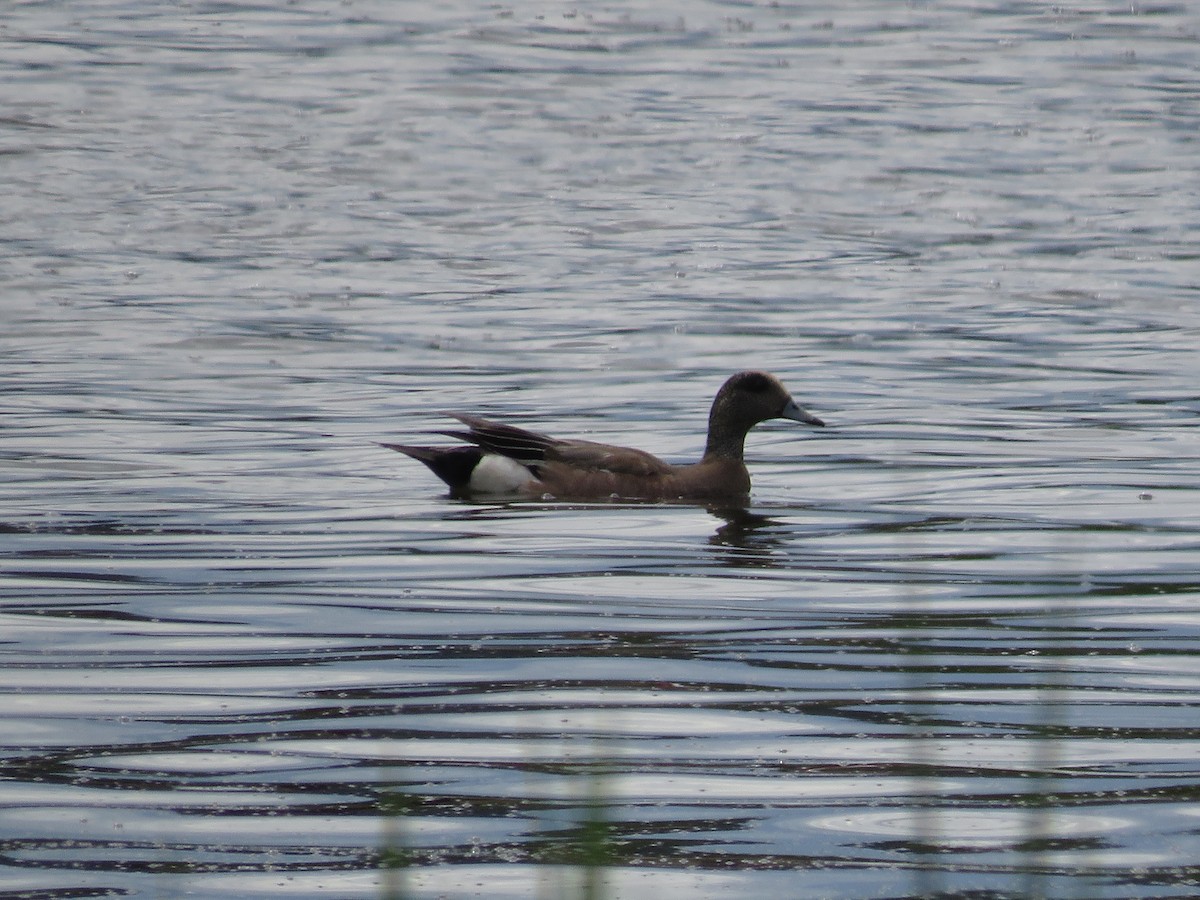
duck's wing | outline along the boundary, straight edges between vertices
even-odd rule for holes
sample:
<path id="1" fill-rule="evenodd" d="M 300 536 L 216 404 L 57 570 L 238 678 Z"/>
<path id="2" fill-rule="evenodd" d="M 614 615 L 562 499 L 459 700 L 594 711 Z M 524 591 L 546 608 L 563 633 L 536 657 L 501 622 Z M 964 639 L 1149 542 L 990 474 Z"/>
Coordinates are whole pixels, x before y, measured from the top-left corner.
<path id="1" fill-rule="evenodd" d="M 575 469 L 586 471 L 605 471 L 620 475 L 652 477 L 670 474 L 675 468 L 651 454 L 641 450 L 581 440 L 564 440 L 555 442 L 548 450 L 545 458 L 547 462 L 557 462 Z"/>
<path id="2" fill-rule="evenodd" d="M 470 415 L 454 413 L 446 413 L 469 427 L 469 431 L 442 431 L 441 434 L 471 443 L 489 452 L 512 458 L 521 462 L 535 464 L 545 460 L 547 451 L 557 443 L 553 438 L 536 432 Z"/>
<path id="3" fill-rule="evenodd" d="M 543 463 L 554 463 L 584 472 L 601 471 L 644 477 L 666 475 L 673 471 L 673 467 L 648 452 L 635 449 L 582 440 L 563 440 L 517 427 L 465 414 L 448 413 L 454 418 L 468 426 L 469 431 L 447 431 L 442 433 L 471 443 L 487 451 L 510 457 L 537 469 Z"/>

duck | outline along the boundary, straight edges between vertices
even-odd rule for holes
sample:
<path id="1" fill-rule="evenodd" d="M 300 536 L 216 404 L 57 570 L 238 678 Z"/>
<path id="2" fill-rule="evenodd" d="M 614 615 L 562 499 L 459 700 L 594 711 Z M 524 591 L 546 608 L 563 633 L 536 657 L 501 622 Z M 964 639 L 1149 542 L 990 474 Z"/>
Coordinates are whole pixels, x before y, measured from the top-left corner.
<path id="1" fill-rule="evenodd" d="M 824 422 L 798 405 L 778 377 L 763 371 L 743 371 L 730 376 L 718 390 L 710 410 L 705 451 L 698 463 L 672 465 L 643 450 L 578 439 L 562 439 L 472 415 L 446 412 L 466 429 L 436 432 L 465 443 L 447 448 L 382 442 L 381 446 L 423 463 L 450 488 L 451 497 L 462 499 L 501 495 L 549 500 L 729 501 L 748 497 L 752 483 L 744 459 L 744 444 L 749 430 L 760 423 L 777 417 L 823 428 Z"/>

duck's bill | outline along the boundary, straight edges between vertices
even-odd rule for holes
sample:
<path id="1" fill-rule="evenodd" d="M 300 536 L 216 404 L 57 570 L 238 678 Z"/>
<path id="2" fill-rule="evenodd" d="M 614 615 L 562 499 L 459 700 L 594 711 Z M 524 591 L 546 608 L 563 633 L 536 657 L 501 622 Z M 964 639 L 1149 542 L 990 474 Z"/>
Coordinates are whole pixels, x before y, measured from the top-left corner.
<path id="1" fill-rule="evenodd" d="M 805 410 L 797 405 L 794 400 L 789 399 L 783 410 L 780 412 L 779 417 L 801 422 L 809 425 L 821 427 L 825 427 L 825 422 Z"/>

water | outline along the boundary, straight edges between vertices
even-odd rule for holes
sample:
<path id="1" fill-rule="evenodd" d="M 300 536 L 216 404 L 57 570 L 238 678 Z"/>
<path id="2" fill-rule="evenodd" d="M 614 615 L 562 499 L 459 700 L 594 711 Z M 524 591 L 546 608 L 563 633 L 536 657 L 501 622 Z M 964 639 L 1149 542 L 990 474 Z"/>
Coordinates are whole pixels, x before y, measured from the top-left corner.
<path id="1" fill-rule="evenodd" d="M 0 883 L 6 896 L 592 897 L 1177 897 L 1198 891 L 1200 637 L 1196 209 L 1200 85 L 1195 8 L 1179 5 L 657 4 L 652 7 L 353 3 L 337 5 L 18 4 L 0 23 L 0 119 L 3 431 L 0 453 Z M 747 442 L 755 489 L 751 507 L 453 502 L 422 467 L 375 445 L 446 426 L 445 408 L 498 415 L 553 433 L 617 440 L 681 460 L 698 453 L 711 393 L 732 370 L 770 368 L 831 428 L 764 425 Z"/>

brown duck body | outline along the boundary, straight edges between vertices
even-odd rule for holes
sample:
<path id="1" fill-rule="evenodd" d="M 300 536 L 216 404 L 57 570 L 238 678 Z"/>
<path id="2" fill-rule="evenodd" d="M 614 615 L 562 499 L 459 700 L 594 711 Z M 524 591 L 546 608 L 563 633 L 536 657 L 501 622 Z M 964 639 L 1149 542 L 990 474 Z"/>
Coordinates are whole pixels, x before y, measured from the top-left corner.
<path id="1" fill-rule="evenodd" d="M 561 439 L 468 415 L 453 414 L 468 430 L 440 432 L 465 441 L 467 445 L 447 448 L 392 444 L 382 445 L 421 461 L 449 485 L 454 496 L 507 494 L 561 499 L 730 500 L 747 496 L 752 484 L 743 458 L 745 437 L 752 426 L 771 418 L 786 418 L 817 426 L 825 424 L 799 407 L 779 380 L 766 372 L 741 372 L 728 379 L 718 393 L 711 408 L 705 454 L 698 463 L 674 466 L 645 451 L 583 440 Z"/>

